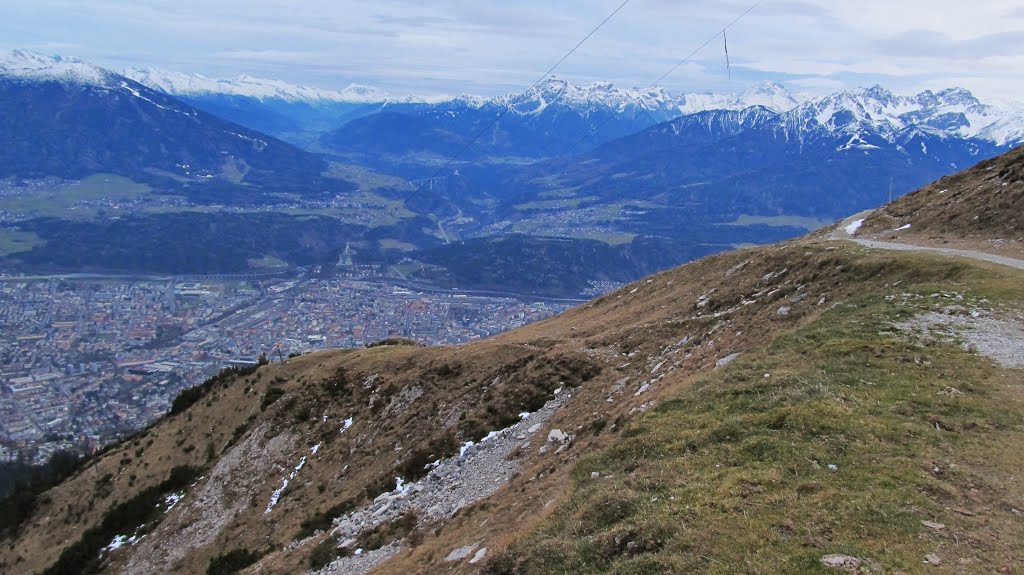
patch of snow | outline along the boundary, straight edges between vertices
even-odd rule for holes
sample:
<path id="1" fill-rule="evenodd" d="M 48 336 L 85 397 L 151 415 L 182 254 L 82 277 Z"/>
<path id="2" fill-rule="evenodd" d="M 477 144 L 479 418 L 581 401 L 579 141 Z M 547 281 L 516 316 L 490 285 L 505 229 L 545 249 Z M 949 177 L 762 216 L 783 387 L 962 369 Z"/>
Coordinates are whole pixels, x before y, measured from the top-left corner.
<path id="1" fill-rule="evenodd" d="M 176 506 L 184 497 L 185 493 L 183 491 L 178 493 L 174 493 L 169 495 L 164 498 L 164 505 L 168 506 L 166 507 L 165 512 L 168 512 Z"/>
<path id="2" fill-rule="evenodd" d="M 901 231 L 906 230 L 911 228 L 911 224 L 908 223 L 898 228 L 894 229 L 894 231 Z"/>
<path id="3" fill-rule="evenodd" d="M 411 485 L 406 485 L 404 479 L 400 477 L 396 477 L 396 487 L 393 493 L 406 493 L 410 488 L 411 490 Z"/>
<path id="4" fill-rule="evenodd" d="M 859 219 L 854 221 L 849 224 L 844 228 L 847 233 L 852 236 L 860 229 L 865 220 L 863 219 Z"/>
<path id="5" fill-rule="evenodd" d="M 276 506 L 283 492 L 287 487 L 289 483 L 289 479 L 285 478 L 283 481 L 281 486 L 272 493 L 270 500 L 264 514 L 270 513 L 272 509 Z"/>
<path id="6" fill-rule="evenodd" d="M 741 353 L 733 353 L 720 359 L 716 361 L 715 368 L 721 368 L 726 366 L 733 362 L 741 356 Z"/>
<path id="7" fill-rule="evenodd" d="M 343 425 L 343 427 L 338 431 L 341 433 L 350 428 L 353 424 L 353 419 L 354 418 L 350 417 L 348 419 L 344 420 Z"/>
<path id="8" fill-rule="evenodd" d="M 124 535 L 117 535 L 109 545 L 104 548 L 104 551 L 110 552 L 122 548 L 128 541 L 128 537 Z"/>
<path id="9" fill-rule="evenodd" d="M 476 542 L 474 544 L 454 549 L 444 558 L 444 562 L 449 562 L 462 561 L 474 553 L 482 542 Z"/>
<path id="10" fill-rule="evenodd" d="M 459 456 L 460 458 L 464 456 L 470 450 L 474 447 L 475 443 L 472 441 L 467 441 L 460 449 Z"/>
<path id="11" fill-rule="evenodd" d="M 471 564 L 476 564 L 483 560 L 487 554 L 488 548 L 483 548 L 476 552 L 473 558 L 468 562 Z"/>
<path id="12" fill-rule="evenodd" d="M 322 443 L 317 444 L 311 448 L 311 454 L 316 455 L 321 447 Z"/>
<path id="13" fill-rule="evenodd" d="M 178 113 L 187 116 L 191 114 L 166 106 L 159 104 L 144 96 L 137 90 L 125 82 L 121 82 L 119 86 L 132 94 L 132 95 L 157 107 L 158 108 Z M 236 134 L 235 135 L 244 138 L 246 137 Z"/>
<path id="14" fill-rule="evenodd" d="M 300 461 L 289 475 L 283 479 L 281 486 L 272 493 L 271 498 L 264 513 L 267 514 L 276 506 L 279 501 L 282 494 L 288 486 L 290 481 L 294 479 L 304 466 L 306 462 L 306 456 L 302 456 Z"/>

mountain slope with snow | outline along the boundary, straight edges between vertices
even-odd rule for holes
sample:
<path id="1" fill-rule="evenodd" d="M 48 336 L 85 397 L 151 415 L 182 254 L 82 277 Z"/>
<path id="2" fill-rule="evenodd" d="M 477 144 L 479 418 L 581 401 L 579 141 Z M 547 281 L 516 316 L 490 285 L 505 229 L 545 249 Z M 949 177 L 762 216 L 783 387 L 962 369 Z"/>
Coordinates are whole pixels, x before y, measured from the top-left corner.
<path id="1" fill-rule="evenodd" d="M 743 116 L 760 115 L 760 122 L 784 139 L 800 141 L 837 140 L 836 148 L 863 150 L 914 145 L 927 153 L 917 140 L 924 136 L 952 142 L 970 142 L 1002 149 L 1024 140 L 1024 111 L 1020 106 L 983 103 L 965 89 L 956 88 L 907 96 L 896 95 L 881 87 L 846 91 L 802 102 L 775 83 L 760 83 L 739 94 L 674 94 L 663 89 L 623 90 L 605 82 L 580 86 L 552 77 L 524 93 L 488 99 L 461 98 L 441 105 L 389 108 L 382 114 L 366 116 L 321 138 L 322 145 L 337 152 L 376 161 L 383 155 L 397 157 L 421 154 L 450 157 L 484 129 L 490 130 L 467 152 L 472 159 L 508 155 L 537 158 L 578 154 L 669 121 L 676 131 L 704 120 L 715 137 L 737 133 L 741 127 L 739 111 L 752 110 Z"/>
<path id="2" fill-rule="evenodd" d="M 879 85 L 870 88 L 836 93 L 803 105 L 791 111 L 788 120 L 798 123 L 805 128 L 821 127 L 832 133 L 858 134 L 869 130 L 893 141 L 896 134 L 908 128 L 919 128 L 957 138 L 977 138 L 999 146 L 1008 146 L 1020 141 L 1024 132 L 1024 115 L 1019 107 L 1002 104 L 990 105 L 982 103 L 970 92 L 961 88 L 946 89 L 938 92 L 926 91 L 913 96 L 897 96 Z"/>
<path id="3" fill-rule="evenodd" d="M 262 191 L 274 192 L 347 189 L 341 182 L 321 183 L 320 176 L 327 164 L 320 158 L 264 134 L 201 111 L 183 101 L 154 90 L 111 71 L 82 61 L 16 51 L 0 55 L 0 117 L 5 118 L 0 130 L 0 176 L 78 178 L 98 173 L 113 173 L 168 189 L 181 188 L 204 194 L 210 202 L 221 201 L 217 191 L 244 190 L 254 198 Z"/>
<path id="4" fill-rule="evenodd" d="M 350 85 L 342 90 L 327 90 L 292 84 L 278 80 L 258 78 L 246 75 L 240 75 L 230 79 L 214 79 L 193 73 L 182 73 L 152 68 L 131 68 L 124 71 L 123 75 L 151 88 L 168 94 L 180 96 L 194 96 L 218 94 L 264 99 L 278 99 L 288 102 L 302 102 L 310 104 L 343 103 L 378 103 L 395 100 L 393 96 L 386 92 L 377 88 L 355 84 Z"/>

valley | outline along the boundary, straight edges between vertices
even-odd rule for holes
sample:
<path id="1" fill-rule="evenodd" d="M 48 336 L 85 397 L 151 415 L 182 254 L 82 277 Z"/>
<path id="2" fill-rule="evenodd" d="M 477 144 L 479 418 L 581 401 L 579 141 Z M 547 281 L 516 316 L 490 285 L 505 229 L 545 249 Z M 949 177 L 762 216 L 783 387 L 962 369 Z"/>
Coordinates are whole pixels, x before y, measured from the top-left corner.
<path id="1" fill-rule="evenodd" d="M 1017 573 L 1024 553 L 1024 377 L 1024 105 L 997 97 L 962 67 L 919 82 L 926 58 L 904 59 L 887 74 L 863 74 L 846 60 L 821 73 L 772 71 L 767 48 L 738 24 L 758 2 L 704 44 L 725 48 L 725 78 L 693 53 L 668 72 L 695 73 L 722 92 L 621 87 L 594 75 L 629 55 L 593 46 L 627 0 L 528 89 L 501 94 L 499 64 L 439 71 L 409 59 L 390 81 L 389 86 L 427 86 L 458 77 L 489 95 L 403 95 L 361 84 L 328 90 L 294 82 L 318 77 L 334 83 L 367 66 L 365 54 L 270 49 L 213 51 L 201 59 L 220 70 L 259 60 L 270 77 L 179 72 L 104 56 L 106 64 L 22 50 L 0 52 L 0 476 L 0 572 L 15 575 L 336 575 L 442 573 L 485 575 L 739 573 Z M 460 8 L 437 18 L 400 18 L 382 1 L 355 36 L 362 42 L 455 47 L 466 34 L 483 34 L 494 49 L 532 18 L 507 22 L 503 11 L 497 28 Z M 274 25 L 237 14 L 196 46 L 256 30 L 319 41 L 362 10 L 326 6 L 315 27 L 298 26 L 273 6 L 251 3 L 244 12 L 278 11 Z M 582 84 L 551 75 L 568 59 L 600 53 L 602 65 L 575 73 Z M 871 44 L 892 52 L 943 34 L 924 31 Z M 562 23 L 531 28 L 522 52 L 560 31 Z M 159 17 L 174 22 L 190 12 L 187 1 Z M 879 77 L 900 89 L 853 86 Z M 836 43 L 844 58 L 865 50 Z M 195 26 L 223 8 L 208 5 Z M 985 38 L 961 44 L 972 55 Z"/>
<path id="2" fill-rule="evenodd" d="M 1019 450 L 1020 364 L 985 344 L 997 332 L 1018 348 L 1023 332 L 1019 269 L 945 256 L 869 249 L 829 236 L 815 237 L 717 255 L 637 282 L 553 318 L 468 346 L 417 348 L 397 342 L 369 349 L 317 352 L 204 386 L 201 399 L 90 464 L 51 494 L 6 561 L 28 571 L 37 533 L 80 533 L 80 525 L 103 525 L 66 552 L 51 573 L 83 553 L 106 571 L 135 573 L 170 569 L 200 573 L 237 550 L 241 572 L 400 573 L 446 571 L 472 573 L 651 572 L 826 571 L 835 563 L 920 573 L 928 565 L 964 565 L 971 571 L 1012 569 L 1020 547 Z M 136 525 L 100 520 L 110 501 L 96 479 L 106 477 L 127 498 L 165 480 L 170 468 L 205 467 L 192 487 L 167 487 L 176 504 Z M 101 511 L 86 509 L 67 494 L 92 491 Z M 185 449 L 202 437 L 212 448 Z"/>
<path id="3" fill-rule="evenodd" d="M 15 51 L 5 56 L 0 80 L 6 105 L 31 107 L 9 134 L 32 133 L 38 142 L 11 141 L 6 159 L 0 191 L 0 263 L 7 274 L 93 273 L 202 275 L 277 272 L 295 275 L 317 268 L 330 272 L 341 259 L 376 268 L 375 275 L 437 287 L 521 293 L 537 297 L 578 298 L 603 282 L 622 283 L 712 253 L 791 238 L 904 193 L 1022 142 L 1024 113 L 1012 104 L 986 104 L 962 88 L 899 96 L 878 86 L 800 100 L 775 83 L 761 83 L 739 94 L 677 94 L 662 90 L 623 89 L 607 83 L 579 85 L 551 77 L 525 93 L 497 97 L 403 98 L 361 86 L 331 92 L 248 76 L 225 81 L 158 70 L 130 70 L 122 74 L 81 61 Z M 86 142 L 105 153 L 89 158 L 45 143 L 58 135 L 73 146 Z M 81 122 L 57 125 L 48 108 L 73 110 Z M 470 145 L 468 138 L 506 109 L 487 137 Z M 468 274 L 455 263 L 482 260 L 493 263 Z M 119 117 L 112 133 L 99 133 L 103 117 Z M 48 156 L 28 153 L 38 143 Z M 571 270 L 556 280 L 550 270 Z"/>
<path id="4" fill-rule="evenodd" d="M 281 358 L 323 349 L 356 348 L 392 337 L 404 337 L 429 345 L 450 345 L 481 339 L 554 315 L 570 303 L 519 300 L 505 296 L 443 292 L 427 293 L 353 277 L 330 280 L 303 278 L 287 281 L 270 277 L 260 279 L 166 278 L 139 279 L 66 276 L 61 278 L 9 279 L 0 283 L 0 328 L 9 342 L 0 356 L 0 375 L 4 382 L 4 403 L 0 411 L 0 445 L 4 446 L 0 462 L 17 457 L 42 464 L 57 450 L 90 452 L 145 427 L 168 411 L 174 397 L 227 367 L 254 365 L 261 353 Z"/>

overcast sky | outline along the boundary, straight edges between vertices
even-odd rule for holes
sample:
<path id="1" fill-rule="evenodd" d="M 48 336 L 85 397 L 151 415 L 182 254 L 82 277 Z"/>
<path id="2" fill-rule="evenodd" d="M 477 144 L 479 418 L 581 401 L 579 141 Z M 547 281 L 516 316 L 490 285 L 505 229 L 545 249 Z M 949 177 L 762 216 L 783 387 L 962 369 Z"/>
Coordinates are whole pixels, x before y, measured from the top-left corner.
<path id="1" fill-rule="evenodd" d="M 0 0 L 0 46 L 83 58 L 111 68 L 158 67 L 219 77 L 247 74 L 326 88 L 340 88 L 352 83 L 375 85 L 397 94 L 495 94 L 524 89 L 607 16 L 623 0 L 432 0 L 303 0 Z M 729 81 L 720 37 L 665 81 L 666 88 L 689 91 L 739 91 L 754 81 L 773 80 L 796 92 L 817 93 L 880 83 L 902 93 L 960 85 L 982 96 L 1024 100 L 1024 4 L 1003 0 L 765 0 L 727 33 L 734 74 Z M 556 72 L 575 82 L 607 80 L 621 86 L 647 86 L 752 5 L 754 1 L 633 0 Z"/>

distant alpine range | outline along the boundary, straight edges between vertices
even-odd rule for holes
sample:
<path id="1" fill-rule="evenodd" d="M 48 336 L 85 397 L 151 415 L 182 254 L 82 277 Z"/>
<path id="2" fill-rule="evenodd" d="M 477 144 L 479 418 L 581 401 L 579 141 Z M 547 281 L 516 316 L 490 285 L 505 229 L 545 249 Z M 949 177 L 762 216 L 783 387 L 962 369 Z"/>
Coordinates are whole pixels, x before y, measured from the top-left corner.
<path id="1" fill-rule="evenodd" d="M 1024 105 L 1017 103 L 982 103 L 967 90 L 955 88 L 900 97 L 880 86 L 836 93 L 818 98 L 798 98 L 776 83 L 763 81 L 738 94 L 695 93 L 677 94 L 664 89 L 622 89 L 604 81 L 582 86 L 554 77 L 527 91 L 492 98 L 464 95 L 452 98 L 412 96 L 397 97 L 377 88 L 354 84 L 336 92 L 246 76 L 220 80 L 162 70 L 132 68 L 123 75 L 157 91 L 176 96 L 214 112 L 227 105 L 238 111 L 250 110 L 257 122 L 260 110 L 267 116 L 284 106 L 361 110 L 349 116 L 377 116 L 345 130 L 334 131 L 326 140 L 338 142 L 339 148 L 361 149 L 353 140 L 369 129 L 390 127 L 396 116 L 412 116 L 421 121 L 404 126 L 408 134 L 421 127 L 439 131 L 491 121 L 500 110 L 510 109 L 509 127 L 520 125 L 519 130 L 546 141 L 509 142 L 505 145 L 530 156 L 580 152 L 587 148 L 568 146 L 584 138 L 592 144 L 600 144 L 676 118 L 712 111 L 739 111 L 760 107 L 772 113 L 768 118 L 778 129 L 803 138 L 820 129 L 834 135 L 847 135 L 846 148 L 864 148 L 909 142 L 913 136 L 931 135 L 957 139 L 972 139 L 1003 148 L 1024 141 Z M 736 130 L 736 123 L 722 119 L 719 129 Z M 429 149 L 424 142 L 409 143 L 410 150 Z M 495 144 L 488 149 L 499 151 L 501 144 Z M 557 146 L 551 139 L 567 144 Z"/>
<path id="2" fill-rule="evenodd" d="M 0 54 L 0 147 L 0 180 L 9 190 L 0 195 L 1 269 L 23 271 L 56 270 L 195 272 L 242 272 L 269 260 L 280 266 L 333 268 L 346 248 L 355 261 L 435 285 L 516 289 L 571 296 L 595 281 L 625 281 L 715 251 L 795 236 L 997 155 L 1024 142 L 1024 105 L 982 101 L 960 87 L 902 97 L 878 86 L 811 98 L 799 97 L 768 81 L 737 94 L 675 93 L 662 89 L 624 89 L 605 82 L 580 86 L 554 76 L 525 92 L 495 97 L 399 97 L 365 85 L 326 90 L 245 76 L 227 80 L 152 69 L 109 70 L 77 59 L 14 51 Z M 484 275 L 466 273 L 463 262 L 488 261 Z M 549 272 L 558 265 L 573 272 L 570 282 Z M 15 196 L 46 190 L 44 199 L 27 202 Z M 261 243 L 253 240 L 257 225 L 267 235 Z"/>

